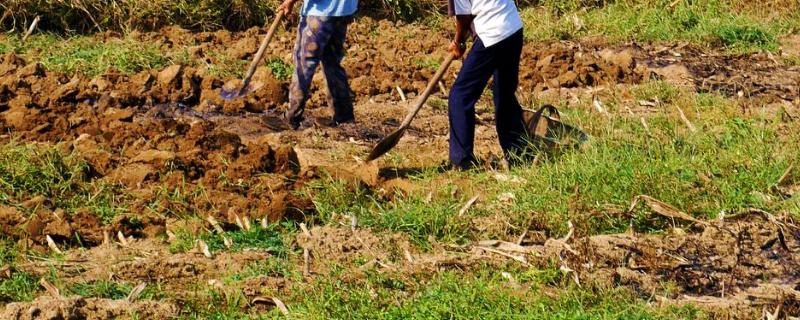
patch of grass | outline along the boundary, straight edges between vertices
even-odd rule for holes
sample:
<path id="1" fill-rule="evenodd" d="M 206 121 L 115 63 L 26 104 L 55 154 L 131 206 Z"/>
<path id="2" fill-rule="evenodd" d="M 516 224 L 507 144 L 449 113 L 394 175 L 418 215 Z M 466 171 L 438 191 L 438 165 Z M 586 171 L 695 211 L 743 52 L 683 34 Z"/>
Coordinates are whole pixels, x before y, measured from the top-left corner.
<path id="1" fill-rule="evenodd" d="M 124 196 L 118 188 L 103 183 L 89 181 L 88 166 L 77 154 L 65 154 L 59 146 L 24 144 L 12 142 L 0 146 L 0 200 L 0 204 L 19 207 L 23 201 L 39 196 L 44 197 L 53 203 L 54 207 L 63 209 L 68 213 L 74 213 L 82 209 L 87 209 L 101 217 L 106 223 L 125 210 L 122 206 Z"/>
<path id="2" fill-rule="evenodd" d="M 448 102 L 447 100 L 434 97 L 431 97 L 427 103 L 429 105 L 433 108 L 437 110 L 447 110 L 448 108 Z"/>
<path id="3" fill-rule="evenodd" d="M 31 0 L 18 0 L 0 3 L 0 9 L 10 15 L 2 15 L 0 26 L 7 30 L 13 27 L 23 31 L 35 16 L 42 16 L 41 29 L 68 32 L 102 31 L 109 29 L 120 31 L 137 29 L 144 30 L 155 30 L 165 26 L 175 25 L 198 30 L 213 30 L 223 28 L 242 30 L 254 25 L 262 25 L 268 16 L 272 15 L 274 9 L 278 4 L 278 0 L 256 1 L 252 0 L 228 1 L 205 1 L 179 0 L 161 3 L 157 2 L 138 0 L 110 3 L 106 0 L 74 0 L 47 2 Z"/>
<path id="4" fill-rule="evenodd" d="M 273 257 L 267 258 L 267 260 L 256 262 L 248 266 L 245 271 L 236 274 L 231 276 L 230 280 L 235 281 L 240 281 L 255 278 L 260 276 L 264 276 L 287 277 L 292 275 L 291 268 L 287 261 Z"/>
<path id="5" fill-rule="evenodd" d="M 789 10 L 766 13 L 739 9 L 747 6 L 745 2 L 733 1 L 701 0 L 688 2 L 681 1 L 672 6 L 673 1 L 617 1 L 604 5 L 590 5 L 567 1 L 557 1 L 545 2 L 543 6 L 527 8 L 521 11 L 526 23 L 526 37 L 537 40 L 572 39 L 588 36 L 602 35 L 613 41 L 623 42 L 632 40 L 648 42 L 655 41 L 687 41 L 704 45 L 721 45 L 734 51 L 777 50 L 776 38 L 789 33 L 800 24 L 796 12 Z"/>
<path id="6" fill-rule="evenodd" d="M 439 69 L 441 63 L 439 60 L 430 58 L 425 59 L 419 58 L 414 61 L 415 65 L 420 68 L 424 68 L 435 71 Z"/>
<path id="7" fill-rule="evenodd" d="M 605 101 L 608 109 L 621 116 L 609 119 L 589 111 L 591 107 L 562 109 L 564 120 L 584 129 L 593 136 L 581 149 L 548 155 L 542 154 L 538 165 L 517 167 L 507 174 L 513 179 L 498 180 L 492 172 L 449 172 L 442 175 L 433 168 L 411 177 L 417 185 L 429 187 L 408 196 L 398 195 L 388 201 L 381 195 L 340 182 L 318 182 L 309 190 L 324 223 L 335 213 L 357 215 L 359 223 L 380 229 L 405 233 L 423 246 L 429 237 L 448 242 L 514 237 L 514 230 L 534 223 L 536 228 L 554 233 L 564 232 L 568 221 L 572 221 L 579 230 L 592 234 L 625 231 L 631 223 L 641 231 L 660 231 L 666 222 L 642 207 L 628 213 L 630 202 L 638 195 L 652 196 L 698 217 L 716 218 L 720 211 L 733 212 L 751 207 L 774 211 L 800 212 L 796 202 L 769 195 L 772 186 L 791 163 L 799 159 L 793 150 L 800 148 L 800 137 L 778 133 L 790 130 L 769 115 L 743 114 L 736 102 L 714 95 L 687 92 L 664 83 L 648 83 L 632 90 L 638 99 L 663 101 L 655 112 L 646 116 L 649 131 L 645 130 L 638 117 L 625 117 L 616 100 Z M 697 128 L 697 132 L 689 131 L 678 116 L 677 106 L 681 107 Z M 474 195 L 480 195 L 480 201 L 461 217 L 457 214 L 465 202 Z M 460 193 L 453 198 L 449 190 L 440 188 L 446 181 L 449 186 L 458 185 Z M 514 195 L 511 201 L 502 201 L 504 193 Z"/>
<path id="8" fill-rule="evenodd" d="M 568 288 L 553 296 L 534 289 L 516 291 L 506 286 L 503 278 L 488 272 L 475 275 L 452 272 L 442 272 L 425 281 L 397 278 L 384 274 L 372 274 L 366 283 L 352 283 L 334 279 L 327 279 L 314 284 L 313 290 L 303 291 L 296 297 L 297 301 L 291 305 L 291 314 L 304 319 L 341 319 L 364 318 L 397 319 L 656 319 L 697 318 L 701 315 L 693 308 L 673 308 L 653 309 L 623 290 L 605 290 L 585 288 Z"/>
<path id="9" fill-rule="evenodd" d="M 76 295 L 85 298 L 99 298 L 115 300 L 126 299 L 134 288 L 132 284 L 105 280 L 95 280 L 90 282 L 68 283 L 63 283 L 59 279 L 54 279 L 53 282 L 59 284 L 61 291 L 69 295 Z M 161 299 L 165 297 L 159 284 L 150 284 L 143 290 L 138 299 L 143 300 Z"/>
<path id="10" fill-rule="evenodd" d="M 275 78 L 280 81 L 285 81 L 290 79 L 294 70 L 294 66 L 286 63 L 282 60 L 278 58 L 272 58 L 267 64 Z"/>
<path id="11" fill-rule="evenodd" d="M 222 53 L 211 51 L 209 55 L 215 63 L 211 65 L 207 71 L 209 75 L 224 78 L 242 78 L 247 67 L 247 61 L 232 58 Z"/>
<path id="12" fill-rule="evenodd" d="M 347 182 L 333 180 L 313 181 L 307 191 L 316 205 L 319 220 L 324 223 L 331 223 L 330 218 L 337 214 L 355 215 L 361 224 L 408 234 L 418 245 L 427 245 L 430 237 L 441 240 L 458 242 L 468 237 L 468 222 L 452 214 L 458 210 L 458 203 L 454 201 L 440 201 L 429 203 L 421 196 L 397 197 L 388 202 L 383 201 L 381 196 L 373 194 L 368 190 L 360 188 L 353 189 Z"/>
<path id="13" fill-rule="evenodd" d="M 207 289 L 195 293 L 193 299 L 186 301 L 182 308 L 182 312 L 181 319 L 201 319 L 228 320 L 267 319 L 266 315 L 250 315 L 242 311 L 243 306 L 248 305 L 247 297 L 239 290 L 228 290 L 218 291 L 211 289 Z M 280 314 L 274 307 L 271 313 L 273 319 L 278 317 Z"/>
<path id="14" fill-rule="evenodd" d="M 6 279 L 0 280 L 0 301 L 5 302 L 21 302 L 32 301 L 39 287 L 38 281 L 40 279 L 24 272 L 14 272 L 10 278 Z"/>
<path id="15" fill-rule="evenodd" d="M 98 281 L 82 283 L 69 284 L 66 291 L 72 294 L 87 298 L 103 298 L 117 300 L 126 298 L 133 288 L 128 285 L 110 281 L 98 280 Z"/>
<path id="16" fill-rule="evenodd" d="M 776 39 L 775 35 L 764 29 L 758 26 L 750 26 L 728 25 L 726 26 L 722 26 L 716 30 L 716 34 L 722 42 L 725 45 L 729 47 L 744 46 L 750 46 L 770 48 L 774 48 L 776 45 Z"/>
<path id="17" fill-rule="evenodd" d="M 33 35 L 25 44 L 15 37 L 2 37 L 3 44 L 0 48 L 0 52 L 13 52 L 19 54 L 33 54 L 49 70 L 71 74 L 81 73 L 91 77 L 105 72 L 111 69 L 115 69 L 126 74 L 131 74 L 146 70 L 163 68 L 172 61 L 155 45 L 126 38 L 105 42 L 100 41 L 93 37 L 79 36 L 64 38 L 51 34 Z"/>
<path id="18" fill-rule="evenodd" d="M 0 267 L 8 265 L 12 267 L 19 254 L 19 252 L 14 243 L 11 239 L 0 238 Z"/>
<path id="19" fill-rule="evenodd" d="M 233 243 L 231 250 L 238 251 L 245 249 L 261 249 L 269 251 L 272 255 L 281 256 L 286 254 L 288 249 L 284 244 L 282 235 L 277 226 L 271 225 L 269 229 L 264 229 L 257 226 L 248 231 L 240 230 L 225 233 L 224 236 L 228 237 Z M 209 246 L 210 250 L 217 251 L 225 249 L 225 247 L 222 235 L 215 234 L 204 234 L 200 236 Z"/>
<path id="20" fill-rule="evenodd" d="M 171 188 L 164 186 L 157 188 L 155 196 L 148 204 L 147 208 L 154 212 L 168 216 L 179 217 L 185 219 L 197 218 L 203 209 L 197 208 L 209 202 L 209 196 L 205 187 L 201 184 L 194 185 L 185 183 L 183 180 L 180 184 Z"/>
<path id="21" fill-rule="evenodd" d="M 224 250 L 240 251 L 246 249 L 258 249 L 265 250 L 278 257 L 285 257 L 288 253 L 288 248 L 286 245 L 286 239 L 292 236 L 295 231 L 293 226 L 287 223 L 281 225 L 275 224 L 271 225 L 266 229 L 256 225 L 249 231 L 241 230 L 226 232 L 222 235 L 216 233 L 208 232 L 193 233 L 188 230 L 177 230 L 175 233 L 177 239 L 170 244 L 171 253 L 186 252 L 195 247 L 197 240 L 203 240 L 209 246 L 209 250 L 213 252 Z M 227 237 L 232 243 L 231 248 L 226 248 L 223 237 Z"/>
<path id="22" fill-rule="evenodd" d="M 667 82 L 659 81 L 651 81 L 639 85 L 632 88 L 632 92 L 635 98 L 640 101 L 656 101 L 662 103 L 673 103 L 681 94 L 680 90 Z"/>

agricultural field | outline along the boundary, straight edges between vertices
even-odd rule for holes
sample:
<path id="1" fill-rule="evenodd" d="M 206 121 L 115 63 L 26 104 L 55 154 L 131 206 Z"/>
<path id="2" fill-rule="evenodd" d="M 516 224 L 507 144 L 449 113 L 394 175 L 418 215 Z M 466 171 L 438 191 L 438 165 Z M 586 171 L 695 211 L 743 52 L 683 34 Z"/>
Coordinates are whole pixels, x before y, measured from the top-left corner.
<path id="1" fill-rule="evenodd" d="M 448 132 L 447 93 L 462 63 L 455 61 L 398 146 L 376 162 L 363 161 L 373 146 L 397 127 L 445 58 L 455 28 L 438 1 L 366 0 L 348 31 L 346 66 L 355 98 L 357 123 L 328 128 L 309 120 L 296 131 L 275 130 L 263 114 L 287 108 L 297 15 L 282 23 L 253 79 L 257 90 L 241 99 L 223 100 L 220 92 L 237 86 L 273 18 L 277 1 L 57 1 L 8 0 L 0 3 L 0 319 L 771 319 L 800 318 L 800 180 L 800 5 L 796 1 L 694 0 L 565 0 L 517 1 L 526 27 L 518 99 L 531 111 L 549 103 L 560 109 L 562 120 L 589 133 L 589 140 L 577 148 L 543 151 L 528 165 L 505 168 L 495 132 L 491 89 L 478 104 L 476 151 L 483 167 L 464 172 L 447 169 Z M 307 113 L 309 119 L 330 117 L 322 73 L 318 73 Z M 41 21 L 29 36 L 24 35 L 37 15 Z"/>

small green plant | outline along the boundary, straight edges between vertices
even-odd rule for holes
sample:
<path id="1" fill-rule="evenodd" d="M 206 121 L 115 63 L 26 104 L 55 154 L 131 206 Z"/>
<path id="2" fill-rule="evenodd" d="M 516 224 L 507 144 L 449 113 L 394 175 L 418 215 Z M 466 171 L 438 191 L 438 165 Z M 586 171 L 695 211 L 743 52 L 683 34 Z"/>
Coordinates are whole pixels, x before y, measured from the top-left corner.
<path id="1" fill-rule="evenodd" d="M 431 70 L 438 70 L 441 64 L 439 60 L 438 59 L 430 58 L 425 59 L 419 58 L 414 61 L 414 62 L 417 67 L 424 68 Z"/>
<path id="2" fill-rule="evenodd" d="M 209 51 L 208 55 L 214 63 L 209 66 L 208 73 L 210 75 L 225 78 L 241 78 L 243 75 L 243 71 L 247 66 L 247 61 L 236 59 L 234 59 L 226 54 L 214 51 Z"/>
<path id="3" fill-rule="evenodd" d="M 273 75 L 277 80 L 281 81 L 285 81 L 291 78 L 292 74 L 294 71 L 294 66 L 286 63 L 282 60 L 278 58 L 274 58 L 269 61 L 267 65 L 270 68 Z"/>
<path id="4" fill-rule="evenodd" d="M 680 92 L 678 88 L 668 82 L 660 81 L 651 81 L 636 86 L 631 90 L 637 100 L 651 101 L 655 101 L 659 103 L 673 103 L 679 96 Z"/>
<path id="5" fill-rule="evenodd" d="M 99 281 L 72 284 L 67 287 L 67 292 L 87 298 L 103 298 L 117 300 L 127 297 L 133 288 L 126 284 L 103 280 L 97 280 Z"/>
<path id="6" fill-rule="evenodd" d="M 244 230 L 239 230 L 231 232 L 227 232 L 223 235 L 212 233 L 203 234 L 199 237 L 204 240 L 212 251 L 222 250 L 226 248 L 224 241 L 223 236 L 229 238 L 233 244 L 231 250 L 237 251 L 245 249 L 261 249 L 266 250 L 277 256 L 282 256 L 287 253 L 287 249 L 283 242 L 278 226 L 273 225 L 267 229 L 256 227 L 248 231 Z"/>
<path id="7" fill-rule="evenodd" d="M 0 301 L 5 302 L 21 302 L 33 300 L 35 294 L 38 290 L 39 286 L 38 281 L 40 279 L 24 272 L 15 272 L 9 279 L 0 280 Z"/>
<path id="8" fill-rule="evenodd" d="M 719 28 L 716 32 L 716 36 L 721 40 L 724 45 L 729 47 L 746 46 L 754 46 L 764 48 L 774 47 L 776 43 L 776 37 L 772 34 L 762 28 L 755 26 L 727 25 Z"/>
<path id="9" fill-rule="evenodd" d="M 429 99 L 428 104 L 429 105 L 436 110 L 447 110 L 448 108 L 448 103 L 446 100 L 434 97 L 433 97 Z"/>
<path id="10" fill-rule="evenodd" d="M 282 277 L 286 278 L 293 277 L 294 275 L 291 267 L 287 261 L 281 258 L 275 257 L 271 257 L 265 260 L 252 263 L 246 267 L 244 271 L 234 274 L 229 277 L 229 280 L 235 282 L 242 281 L 263 276 L 274 277 Z"/>

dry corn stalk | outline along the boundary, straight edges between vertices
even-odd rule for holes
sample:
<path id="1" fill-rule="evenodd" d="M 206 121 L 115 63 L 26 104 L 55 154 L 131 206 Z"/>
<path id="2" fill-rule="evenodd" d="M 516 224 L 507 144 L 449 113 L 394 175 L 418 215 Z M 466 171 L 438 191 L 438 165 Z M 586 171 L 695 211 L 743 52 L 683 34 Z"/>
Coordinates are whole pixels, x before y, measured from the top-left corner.
<path id="1" fill-rule="evenodd" d="M 53 298 L 57 299 L 61 299 L 60 291 L 54 286 L 48 282 L 45 278 L 41 278 L 39 282 L 39 283 Z"/>
<path id="2" fill-rule="evenodd" d="M 139 298 L 143 292 L 147 285 L 146 283 L 141 283 L 133 289 L 132 290 L 127 297 L 126 300 L 130 303 L 134 302 L 139 299 Z"/>
<path id="3" fill-rule="evenodd" d="M 303 249 L 304 262 L 303 275 L 307 277 L 311 274 L 310 267 L 310 251 L 307 247 Z"/>
<path id="4" fill-rule="evenodd" d="M 706 226 L 711 226 L 708 222 L 697 219 L 661 201 L 646 195 L 640 195 L 635 197 L 628 211 L 633 211 L 638 204 L 640 200 L 646 203 L 652 211 L 660 215 L 670 218 L 683 220 L 692 222 Z"/>
<path id="5" fill-rule="evenodd" d="M 121 231 L 118 231 L 117 236 L 117 237 L 119 241 L 122 246 L 126 246 L 126 248 L 129 244 L 128 241 Z"/>
<path id="6" fill-rule="evenodd" d="M 312 236 L 311 232 L 310 232 L 305 223 L 300 223 L 299 227 L 300 225 L 301 230 L 305 236 L 310 237 Z"/>
<path id="7" fill-rule="evenodd" d="M 249 217 L 248 216 L 244 216 L 243 220 L 244 226 L 246 231 L 250 231 L 252 228 L 251 222 Z"/>
<path id="8" fill-rule="evenodd" d="M 215 218 L 209 215 L 208 217 L 207 215 L 207 220 L 212 226 L 216 232 L 220 234 L 224 234 L 224 230 L 219 223 Z"/>
<path id="9" fill-rule="evenodd" d="M 243 222 L 241 218 L 237 213 L 235 216 L 235 220 L 236 224 L 240 229 L 245 230 L 246 230 Z"/>
<path id="10" fill-rule="evenodd" d="M 275 304 L 284 316 L 289 316 L 289 311 L 285 304 L 279 299 L 275 297 L 272 298 L 272 299 Z"/>
<path id="11" fill-rule="evenodd" d="M 22 42 L 25 42 L 30 35 L 31 35 L 38 25 L 41 20 L 41 18 L 40 16 L 36 16 L 28 29 L 24 35 L 22 39 Z"/>
<path id="12" fill-rule="evenodd" d="M 50 249 L 56 253 L 58 254 L 62 254 L 63 253 L 58 247 L 50 235 L 47 235 L 46 238 L 47 243 Z"/>
<path id="13" fill-rule="evenodd" d="M 680 107 L 676 105 L 676 107 L 679 113 L 679 115 L 682 120 L 691 132 L 696 132 L 697 130 L 696 128 L 688 118 L 684 112 Z"/>
<path id="14" fill-rule="evenodd" d="M 213 256 L 209 249 L 209 247 L 206 242 L 202 240 L 198 240 L 198 244 L 202 253 L 208 258 L 213 258 Z"/>
<path id="15" fill-rule="evenodd" d="M 463 216 L 476 202 L 479 198 L 479 196 L 474 196 L 474 197 L 467 201 L 463 207 L 459 210 L 458 216 Z"/>

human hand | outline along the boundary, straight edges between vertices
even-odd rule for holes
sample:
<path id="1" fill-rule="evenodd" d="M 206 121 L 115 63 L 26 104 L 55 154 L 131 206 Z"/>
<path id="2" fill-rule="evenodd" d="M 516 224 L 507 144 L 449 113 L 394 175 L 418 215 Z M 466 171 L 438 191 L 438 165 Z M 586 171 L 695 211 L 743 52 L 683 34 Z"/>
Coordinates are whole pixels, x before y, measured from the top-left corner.
<path id="1" fill-rule="evenodd" d="M 296 4 L 297 0 L 286 0 L 278 7 L 277 11 L 279 12 L 283 12 L 284 15 L 289 15 L 293 9 L 295 4 Z"/>
<path id="2" fill-rule="evenodd" d="M 451 42 L 448 49 L 454 57 L 454 58 L 459 59 L 463 56 L 466 50 L 466 45 L 463 43 L 459 43 L 455 41 Z"/>

